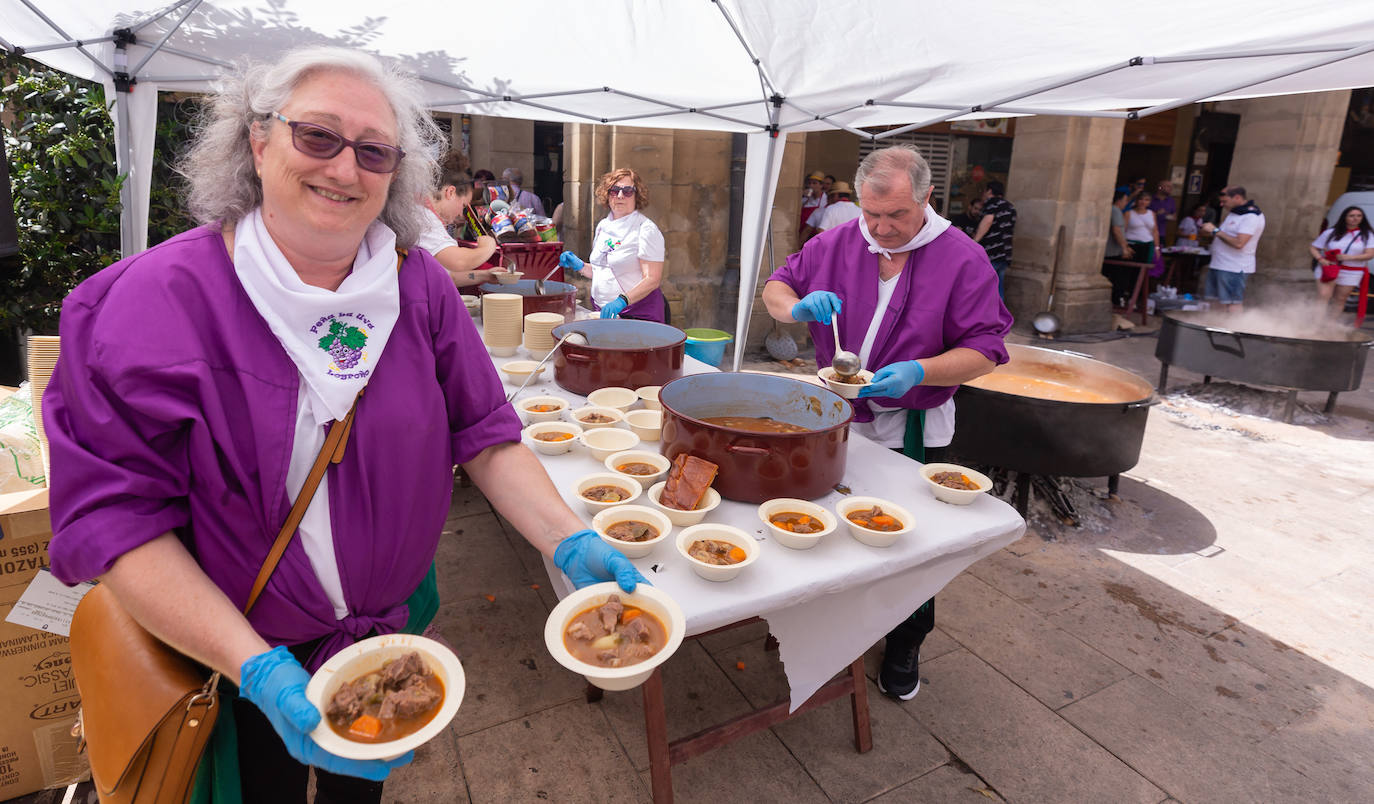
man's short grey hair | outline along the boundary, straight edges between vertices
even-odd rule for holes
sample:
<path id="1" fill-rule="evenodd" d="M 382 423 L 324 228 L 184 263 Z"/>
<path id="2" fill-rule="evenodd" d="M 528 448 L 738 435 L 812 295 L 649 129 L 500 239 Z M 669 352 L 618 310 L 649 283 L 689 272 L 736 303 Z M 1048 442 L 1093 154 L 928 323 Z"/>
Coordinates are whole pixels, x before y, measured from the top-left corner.
<path id="1" fill-rule="evenodd" d="M 502 179 L 507 182 L 517 185 L 523 186 L 523 176 L 522 172 L 519 168 L 509 167 L 503 170 Z"/>
<path id="2" fill-rule="evenodd" d="M 407 154 L 391 180 L 387 201 L 378 218 L 396 233 L 398 247 L 410 248 L 427 225 L 427 211 L 417 200 L 437 186 L 438 170 L 436 155 L 441 151 L 443 136 L 426 109 L 417 78 L 366 53 L 346 48 L 312 46 L 292 50 L 270 64 L 247 65 L 225 81 L 201 112 L 192 146 L 178 161 L 177 170 L 187 181 L 187 205 L 192 216 L 201 223 L 234 223 L 263 202 L 261 181 L 256 172 L 249 138 L 265 139 L 278 121 L 268 116 L 285 106 L 296 88 L 311 75 L 332 71 L 350 73 L 376 86 L 390 104 L 397 121 L 397 144 Z"/>
<path id="3" fill-rule="evenodd" d="M 861 199 L 868 184 L 877 193 L 886 194 L 899 184 L 898 177 L 905 175 L 909 180 L 915 202 L 923 202 L 931 184 L 931 169 L 915 146 L 899 145 L 873 151 L 862 160 L 855 175 L 854 188 Z"/>

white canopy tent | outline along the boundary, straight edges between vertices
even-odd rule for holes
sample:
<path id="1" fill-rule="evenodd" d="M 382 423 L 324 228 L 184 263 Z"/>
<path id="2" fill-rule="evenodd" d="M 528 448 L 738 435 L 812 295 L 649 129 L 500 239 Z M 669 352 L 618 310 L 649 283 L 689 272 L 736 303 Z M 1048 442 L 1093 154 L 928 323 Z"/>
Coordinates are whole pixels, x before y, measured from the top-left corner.
<path id="1" fill-rule="evenodd" d="M 545 120 L 731 131 L 749 134 L 736 343 L 744 344 L 782 155 L 779 134 L 839 128 L 878 140 L 943 120 L 1033 114 L 1139 117 L 1200 101 L 1360 87 L 1374 82 L 1374 3 L 1251 0 L 1205 15 L 1192 0 L 1160 0 L 1141 13 L 1094 0 L 1031 4 L 1010 0 L 986 0 L 969 9 L 911 0 L 530 0 L 517 4 L 465 3 L 460 9 L 428 3 L 394 3 L 382 8 L 356 0 L 181 0 L 162 5 L 134 0 L 0 0 L 0 45 L 74 75 L 104 83 L 113 99 L 121 172 L 127 172 L 122 227 L 125 254 L 145 247 L 157 90 L 206 91 L 240 60 L 268 60 L 291 47 L 314 43 L 360 47 L 401 63 L 422 77 L 434 110 Z M 861 127 L 900 125 L 874 135 Z"/>

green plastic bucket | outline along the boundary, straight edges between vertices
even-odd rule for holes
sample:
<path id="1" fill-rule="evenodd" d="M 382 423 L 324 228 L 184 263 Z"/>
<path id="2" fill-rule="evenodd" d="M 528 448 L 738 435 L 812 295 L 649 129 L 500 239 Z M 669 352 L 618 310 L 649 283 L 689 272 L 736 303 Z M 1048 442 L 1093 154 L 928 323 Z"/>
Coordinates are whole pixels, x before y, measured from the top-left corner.
<path id="1" fill-rule="evenodd" d="M 729 333 L 719 330 L 707 328 L 693 328 L 684 330 L 687 337 L 685 351 L 687 355 L 717 368 L 723 359 L 726 347 L 733 341 L 733 336 Z"/>

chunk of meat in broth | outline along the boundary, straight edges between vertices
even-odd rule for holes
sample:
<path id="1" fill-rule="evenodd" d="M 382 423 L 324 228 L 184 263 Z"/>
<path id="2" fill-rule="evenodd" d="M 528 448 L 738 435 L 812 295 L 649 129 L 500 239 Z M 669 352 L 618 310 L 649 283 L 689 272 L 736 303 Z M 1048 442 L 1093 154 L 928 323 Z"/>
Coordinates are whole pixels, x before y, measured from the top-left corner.
<path id="1" fill-rule="evenodd" d="M 615 627 L 624 608 L 618 596 L 612 594 L 605 603 L 598 607 L 598 617 L 605 631 L 609 633 L 614 632 Z"/>
<path id="2" fill-rule="evenodd" d="M 596 638 L 589 627 L 583 622 L 575 622 L 569 628 L 567 632 L 568 636 L 577 639 L 585 641 L 591 641 Z"/>

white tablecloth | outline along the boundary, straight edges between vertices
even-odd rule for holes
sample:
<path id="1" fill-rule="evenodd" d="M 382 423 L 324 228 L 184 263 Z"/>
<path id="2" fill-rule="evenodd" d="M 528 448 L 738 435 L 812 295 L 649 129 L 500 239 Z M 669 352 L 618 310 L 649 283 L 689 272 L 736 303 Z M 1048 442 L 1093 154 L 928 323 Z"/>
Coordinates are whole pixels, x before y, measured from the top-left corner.
<path id="1" fill-rule="evenodd" d="M 1021 537 L 1026 523 L 1010 506 L 986 494 L 970 506 L 954 506 L 937 501 L 919 476 L 915 462 L 851 432 L 844 483 L 855 494 L 889 499 L 908 509 L 916 519 L 915 532 L 889 548 L 872 548 L 853 539 L 843 525 L 813 549 L 799 551 L 783 547 L 767 537 L 755 505 L 725 500 L 706 520 L 740 527 L 760 541 L 761 558 L 728 583 L 706 582 L 675 551 L 671 535 L 649 556 L 633 562 L 654 585 L 673 596 L 686 613 L 689 636 L 755 616 L 765 618 L 779 645 L 791 692 L 792 711 L 968 566 Z M 605 467 L 579 444 L 565 455 L 539 457 L 562 496 L 590 527 L 591 517 L 572 490 L 576 479 Z M 585 398 L 562 389 L 554 382 L 551 358 L 540 380 L 529 385 L 516 399 L 547 394 L 567 399 L 574 409 L 585 403 Z M 561 598 L 572 590 L 569 580 L 546 558 L 548 573 Z M 689 374 L 717 370 L 687 356 L 683 372 Z M 815 501 L 833 510 L 842 495 L 834 491 Z M 513 357 L 493 358 L 494 365 L 530 356 L 522 350 Z M 658 442 L 644 447 L 657 450 Z"/>

